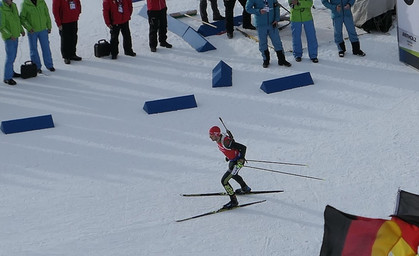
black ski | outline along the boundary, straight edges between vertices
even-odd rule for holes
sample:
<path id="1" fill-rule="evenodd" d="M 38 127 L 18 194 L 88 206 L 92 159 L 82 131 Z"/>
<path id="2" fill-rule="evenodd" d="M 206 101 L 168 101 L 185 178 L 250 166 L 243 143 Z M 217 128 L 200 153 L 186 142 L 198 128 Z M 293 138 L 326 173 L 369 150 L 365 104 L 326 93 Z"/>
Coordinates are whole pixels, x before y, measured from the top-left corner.
<path id="1" fill-rule="evenodd" d="M 215 192 L 213 193 L 206 193 L 188 194 L 180 194 L 183 196 L 188 197 L 192 197 L 209 196 L 225 196 L 228 194 L 225 192 Z M 255 194 L 260 194 L 273 193 L 277 193 L 284 192 L 284 190 L 263 190 L 261 191 L 252 191 L 248 193 L 244 194 L 236 193 L 236 195 L 240 195 Z"/>
<path id="2" fill-rule="evenodd" d="M 258 40 L 257 36 L 254 36 L 238 28 L 234 28 L 246 37 L 251 39 L 256 42 L 259 42 L 259 38 Z M 274 49 L 274 47 L 268 44 L 268 47 Z"/>
<path id="3" fill-rule="evenodd" d="M 235 207 L 229 209 L 225 208 L 221 208 L 217 210 L 212 211 L 202 214 L 190 217 L 184 219 L 176 220 L 176 222 L 181 222 L 185 221 L 202 217 L 218 213 L 231 210 L 242 207 L 244 207 L 252 205 L 261 203 L 267 201 L 265 200 L 260 200 L 262 201 L 257 201 L 244 204 L 241 204 Z"/>

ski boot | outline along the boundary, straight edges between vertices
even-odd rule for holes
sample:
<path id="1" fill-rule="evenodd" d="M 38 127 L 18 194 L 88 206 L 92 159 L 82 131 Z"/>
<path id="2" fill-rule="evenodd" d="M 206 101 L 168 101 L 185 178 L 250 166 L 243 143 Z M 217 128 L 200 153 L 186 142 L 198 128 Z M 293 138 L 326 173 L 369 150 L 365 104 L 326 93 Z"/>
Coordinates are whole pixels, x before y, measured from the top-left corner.
<path id="1" fill-rule="evenodd" d="M 230 196 L 230 202 L 229 202 L 223 206 L 223 209 L 231 209 L 239 205 L 238 204 L 237 198 L 235 194 L 234 194 Z"/>
<path id="2" fill-rule="evenodd" d="M 249 194 L 247 193 L 251 192 L 251 188 L 249 186 L 245 186 L 245 187 L 240 188 L 235 191 L 236 194 L 241 194 L 239 195 L 245 194 Z"/>

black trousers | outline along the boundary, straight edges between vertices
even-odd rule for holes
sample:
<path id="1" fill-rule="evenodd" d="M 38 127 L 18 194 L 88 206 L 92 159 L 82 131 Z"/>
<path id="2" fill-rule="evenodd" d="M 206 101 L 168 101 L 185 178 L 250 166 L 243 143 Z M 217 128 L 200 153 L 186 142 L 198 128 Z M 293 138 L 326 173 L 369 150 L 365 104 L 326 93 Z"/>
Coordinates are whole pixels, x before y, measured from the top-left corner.
<path id="1" fill-rule="evenodd" d="M 233 161 L 229 162 L 229 169 L 222 177 L 221 182 L 227 193 L 230 196 L 235 194 L 235 192 L 231 185 L 230 185 L 229 181 L 231 178 L 235 180 L 241 187 L 242 188 L 246 187 L 247 185 L 243 179 L 238 173 L 235 175 L 233 175 L 231 171 L 233 170 L 235 164 L 237 164 L 237 162 L 236 161 Z"/>
<path id="2" fill-rule="evenodd" d="M 232 33 L 234 29 L 234 8 L 236 0 L 224 0 L 225 10 L 226 25 L 226 29 L 227 33 Z M 246 0 L 238 0 L 243 7 L 243 11 L 242 15 L 243 21 L 243 25 L 244 27 L 252 25 L 251 24 L 251 14 L 250 14 L 245 10 Z"/>
<path id="3" fill-rule="evenodd" d="M 61 39 L 61 53 L 63 58 L 65 59 L 69 59 L 72 57 L 76 55 L 76 47 L 78 39 L 78 22 L 76 21 L 74 22 L 68 23 L 64 23 L 62 24 L 62 28 L 59 32 Z"/>
<path id="4" fill-rule="evenodd" d="M 167 8 L 157 11 L 147 11 L 148 16 L 149 28 L 149 46 L 153 48 L 157 47 L 158 42 L 163 43 L 161 42 L 166 42 L 167 38 Z"/>
<path id="5" fill-rule="evenodd" d="M 208 0 L 204 0 L 200 0 L 200 6 L 199 4 L 200 9 L 200 13 L 202 21 L 203 20 L 208 20 L 207 7 L 207 2 Z M 217 0 L 209 0 L 210 2 L 211 3 L 211 7 L 213 14 L 213 18 L 218 16 L 218 17 L 222 15 L 219 13 Z"/>
<path id="6" fill-rule="evenodd" d="M 113 25 L 112 29 L 110 31 L 111 37 L 110 41 L 111 49 L 111 55 L 114 56 L 118 55 L 119 51 L 119 35 L 121 31 L 123 38 L 123 43 L 124 53 L 126 54 L 132 52 L 132 40 L 129 26 L 129 22 L 125 23 L 116 25 Z"/>

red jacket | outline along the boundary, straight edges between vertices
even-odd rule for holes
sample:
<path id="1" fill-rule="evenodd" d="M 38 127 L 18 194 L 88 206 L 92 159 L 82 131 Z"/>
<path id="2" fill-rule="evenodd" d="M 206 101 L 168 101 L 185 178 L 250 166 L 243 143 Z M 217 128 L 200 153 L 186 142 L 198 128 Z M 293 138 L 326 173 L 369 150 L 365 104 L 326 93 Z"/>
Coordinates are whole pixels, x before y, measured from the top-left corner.
<path id="1" fill-rule="evenodd" d="M 80 0 L 53 0 L 52 6 L 52 10 L 57 26 L 59 27 L 64 23 L 68 23 L 77 21 L 81 12 L 81 5 Z"/>
<path id="2" fill-rule="evenodd" d="M 161 10 L 165 8 L 166 8 L 166 0 L 147 0 L 147 8 L 148 10 L 157 11 Z"/>
<path id="3" fill-rule="evenodd" d="M 238 144 L 233 141 L 230 137 L 223 135 L 222 136 L 220 142 L 217 142 L 218 147 L 221 152 L 231 161 L 232 160 L 237 160 L 239 157 L 244 158 L 244 155 L 242 156 L 241 157 L 241 151 L 236 147 Z M 243 154 L 246 154 L 245 153 L 246 148 L 244 148 L 244 150 Z M 240 144 L 238 145 L 241 146 L 245 146 Z M 233 144 L 234 142 L 234 146 Z"/>
<path id="4" fill-rule="evenodd" d="M 132 0 L 103 0 L 103 14 L 104 20 L 107 26 L 113 25 L 117 25 L 125 23 L 129 21 L 131 17 L 133 11 Z M 121 5 L 122 7 L 122 12 L 119 11 L 119 6 Z"/>

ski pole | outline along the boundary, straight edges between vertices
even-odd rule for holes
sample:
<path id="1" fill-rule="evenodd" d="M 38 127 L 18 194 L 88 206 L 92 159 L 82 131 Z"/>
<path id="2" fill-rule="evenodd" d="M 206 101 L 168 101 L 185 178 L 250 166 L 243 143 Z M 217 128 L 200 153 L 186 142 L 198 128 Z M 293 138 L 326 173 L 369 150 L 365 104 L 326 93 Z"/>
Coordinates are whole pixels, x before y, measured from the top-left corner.
<path id="1" fill-rule="evenodd" d="M 295 176 L 300 177 L 319 180 L 325 180 L 320 178 L 310 176 L 302 175 L 291 173 L 275 170 L 263 168 L 256 167 L 252 166 L 245 165 L 242 167 L 245 167 L 259 170 L 273 172 L 283 174 Z"/>
<path id="2" fill-rule="evenodd" d="M 233 138 L 233 137 L 232 133 L 228 130 L 221 117 L 219 117 L 219 119 L 224 127 L 227 133 L 232 140 Z"/>
<path id="3" fill-rule="evenodd" d="M 246 161 L 251 162 L 267 163 L 276 164 L 286 165 L 301 166 L 308 167 L 308 165 L 304 164 L 295 163 L 281 162 L 273 161 L 257 160 L 252 160 L 246 159 Z"/>
<path id="4" fill-rule="evenodd" d="M 289 13 L 291 12 L 281 4 L 279 3 L 278 3 L 280 7 L 281 7 L 286 11 Z"/>

